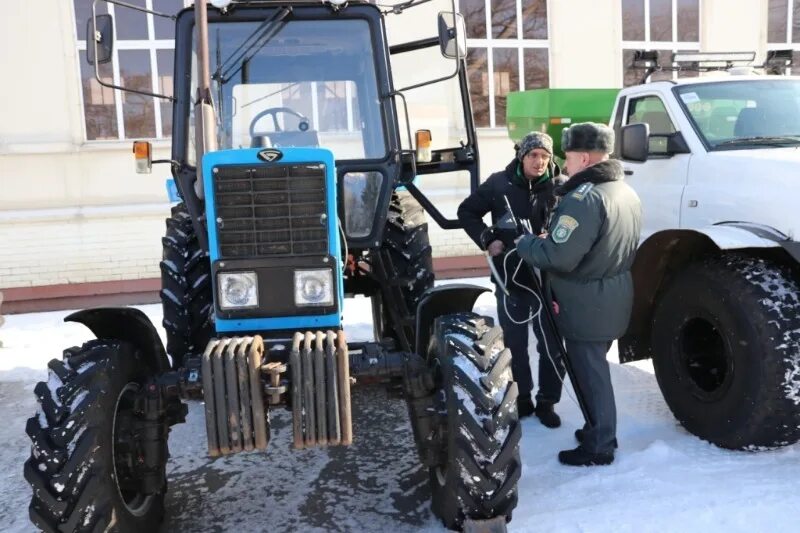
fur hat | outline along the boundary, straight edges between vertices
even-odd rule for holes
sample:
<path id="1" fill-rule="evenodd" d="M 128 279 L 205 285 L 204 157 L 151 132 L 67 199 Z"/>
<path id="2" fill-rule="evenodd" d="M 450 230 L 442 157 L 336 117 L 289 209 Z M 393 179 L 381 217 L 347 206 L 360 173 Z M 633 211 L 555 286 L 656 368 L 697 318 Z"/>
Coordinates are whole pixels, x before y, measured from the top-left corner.
<path id="1" fill-rule="evenodd" d="M 544 149 L 546 151 L 552 156 L 553 152 L 553 141 L 551 137 L 545 133 L 533 131 L 525 136 L 516 146 L 518 160 L 520 161 L 532 150 L 538 148 Z"/>
<path id="2" fill-rule="evenodd" d="M 613 152 L 615 142 L 614 131 L 604 124 L 588 122 L 571 125 L 562 131 L 562 138 L 561 147 L 564 152 L 601 152 L 609 154 Z"/>

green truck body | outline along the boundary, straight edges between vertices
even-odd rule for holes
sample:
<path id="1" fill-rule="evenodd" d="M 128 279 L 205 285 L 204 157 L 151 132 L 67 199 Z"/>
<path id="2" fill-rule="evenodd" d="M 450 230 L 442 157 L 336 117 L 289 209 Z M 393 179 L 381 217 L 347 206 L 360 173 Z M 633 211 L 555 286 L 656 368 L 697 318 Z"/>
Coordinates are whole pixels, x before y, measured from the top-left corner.
<path id="1" fill-rule="evenodd" d="M 524 135 L 531 131 L 547 132 L 553 139 L 555 154 L 560 157 L 564 157 L 561 147 L 561 131 L 571 124 L 583 122 L 597 122 L 607 124 L 620 89 L 537 89 L 509 93 L 507 99 L 507 125 L 510 137 L 515 142 L 519 141 Z"/>

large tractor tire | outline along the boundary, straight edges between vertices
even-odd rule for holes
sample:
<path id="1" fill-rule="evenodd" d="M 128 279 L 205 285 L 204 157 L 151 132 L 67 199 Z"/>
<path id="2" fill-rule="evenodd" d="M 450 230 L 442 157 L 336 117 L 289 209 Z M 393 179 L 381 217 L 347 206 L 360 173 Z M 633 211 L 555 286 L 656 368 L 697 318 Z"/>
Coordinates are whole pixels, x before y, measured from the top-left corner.
<path id="1" fill-rule="evenodd" d="M 389 303 L 382 294 L 373 298 L 374 319 L 376 324 L 379 316 L 382 324 L 375 328 L 376 333 L 398 339 L 396 327 L 403 327 L 413 350 L 414 346 L 414 319 L 417 304 L 422 294 L 434 284 L 433 259 L 424 209 L 406 190 L 393 193 L 389 208 L 382 247 L 389 259 L 386 264 L 389 284 L 393 287 L 393 297 L 401 298 L 404 305 L 397 308 L 405 310 L 401 313 L 401 324 L 396 324 L 388 308 Z"/>
<path id="2" fill-rule="evenodd" d="M 162 238 L 163 258 L 160 264 L 162 285 L 160 293 L 163 311 L 163 324 L 167 339 L 166 352 L 171 356 L 173 368 L 180 368 L 187 356 L 200 355 L 213 335 L 210 263 L 207 254 L 200 246 L 190 217 L 184 204 L 180 203 L 172 208 L 172 216 L 166 220 L 166 235 Z"/>
<path id="3" fill-rule="evenodd" d="M 516 403 L 518 393 L 517 384 L 512 380 L 510 351 L 504 347 L 501 328 L 492 326 L 491 320 L 472 313 L 441 316 L 435 320 L 428 355 L 435 375 L 437 410 L 445 416 L 439 430 L 442 447 L 440 463 L 430 468 L 429 476 L 432 493 L 432 509 L 447 528 L 459 530 L 466 519 L 488 519 L 503 516 L 508 521 L 518 501 L 517 484 L 521 474 L 519 447 L 521 432 Z"/>
<path id="4" fill-rule="evenodd" d="M 132 425 L 138 416 L 132 400 L 154 369 L 149 369 L 141 353 L 128 343 L 111 340 L 95 340 L 65 351 L 63 360 L 52 360 L 49 364 L 49 381 L 38 383 L 34 390 L 39 402 L 39 412 L 27 422 L 26 431 L 32 441 L 32 454 L 24 466 L 24 476 L 34 490 L 29 510 L 31 521 L 45 532 L 92 532 L 109 530 L 123 532 L 157 531 L 163 517 L 165 488 L 156 494 L 145 494 L 139 490 L 141 479 L 135 466 L 140 455 L 132 444 L 136 430 Z M 157 467 L 163 476 L 167 460 Z"/>
<path id="5" fill-rule="evenodd" d="M 690 266 L 675 277 L 661 298 L 655 312 L 653 326 L 653 354 L 656 376 L 665 399 L 675 416 L 688 431 L 721 447 L 733 449 L 754 449 L 790 444 L 800 439 L 800 285 L 787 269 L 769 261 L 736 255 L 708 259 Z"/>

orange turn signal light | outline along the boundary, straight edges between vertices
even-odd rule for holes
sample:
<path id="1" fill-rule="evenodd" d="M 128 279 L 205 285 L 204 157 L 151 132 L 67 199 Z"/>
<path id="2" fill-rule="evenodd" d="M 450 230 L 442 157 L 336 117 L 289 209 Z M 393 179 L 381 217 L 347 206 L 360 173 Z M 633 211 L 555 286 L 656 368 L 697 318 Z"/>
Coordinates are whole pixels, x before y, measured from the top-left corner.
<path id="1" fill-rule="evenodd" d="M 136 172 L 142 174 L 150 174 L 152 167 L 152 147 L 150 142 L 146 141 L 134 141 L 133 146 L 133 151 L 135 159 L 136 168 Z"/>
<path id="2" fill-rule="evenodd" d="M 431 149 L 432 141 L 432 136 L 430 130 L 418 130 L 415 132 L 416 150 L 416 161 L 420 163 L 426 163 L 432 161 L 432 153 Z"/>

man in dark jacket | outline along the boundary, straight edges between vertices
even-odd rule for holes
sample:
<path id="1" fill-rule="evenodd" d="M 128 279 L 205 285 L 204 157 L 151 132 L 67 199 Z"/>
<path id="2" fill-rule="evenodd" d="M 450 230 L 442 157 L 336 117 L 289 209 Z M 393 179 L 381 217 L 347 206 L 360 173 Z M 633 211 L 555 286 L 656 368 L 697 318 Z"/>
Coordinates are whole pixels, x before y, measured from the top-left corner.
<path id="1" fill-rule="evenodd" d="M 557 358 L 556 341 L 537 313 L 541 304 L 531 291 L 530 269 L 520 264 L 519 255 L 504 253 L 514 248 L 515 230 L 491 232 L 483 222 L 483 217 L 490 212 L 493 226 L 507 213 L 508 204 L 517 219 L 526 223 L 536 232 L 546 231 L 556 200 L 554 188 L 564 182 L 558 167 L 552 160 L 553 142 L 547 134 L 532 132 L 525 136 L 517 146 L 517 155 L 504 170 L 493 174 L 459 205 L 458 217 L 470 237 L 491 256 L 509 291 L 508 297 L 498 287 L 496 291 L 498 317 L 504 333 L 505 342 L 512 354 L 512 373 L 519 389 L 518 406 L 519 417 L 525 417 L 535 413 L 544 425 L 551 428 L 560 426 L 560 420 L 553 407 L 560 399 L 564 371 L 563 362 Z M 535 408 L 531 397 L 533 386 L 528 350 L 528 325 L 531 321 L 538 342 L 539 362 L 539 386 Z M 546 346 L 553 357 L 548 356 Z"/>
<path id="2" fill-rule="evenodd" d="M 566 154 L 566 169 L 570 178 L 557 192 L 562 198 L 554 214 L 548 235 L 526 236 L 518 240 L 517 251 L 524 260 L 548 273 L 547 293 L 553 296 L 556 322 L 565 342 L 577 386 L 584 392 L 588 412 L 593 424 L 575 432 L 580 445 L 576 449 L 559 452 L 559 461 L 571 465 L 590 465 L 609 464 L 613 461 L 616 444 L 616 409 L 606 354 L 612 343 L 625 332 L 630 318 L 633 299 L 633 284 L 630 270 L 638 244 L 641 224 L 641 203 L 633 189 L 624 183 L 622 164 L 608 157 L 614 146 L 614 131 L 602 124 L 585 123 L 574 125 L 563 131 L 562 146 Z"/>

